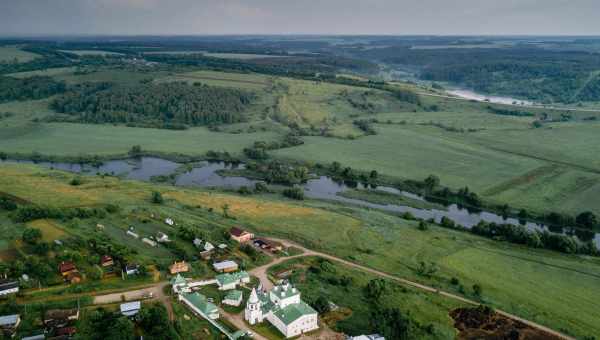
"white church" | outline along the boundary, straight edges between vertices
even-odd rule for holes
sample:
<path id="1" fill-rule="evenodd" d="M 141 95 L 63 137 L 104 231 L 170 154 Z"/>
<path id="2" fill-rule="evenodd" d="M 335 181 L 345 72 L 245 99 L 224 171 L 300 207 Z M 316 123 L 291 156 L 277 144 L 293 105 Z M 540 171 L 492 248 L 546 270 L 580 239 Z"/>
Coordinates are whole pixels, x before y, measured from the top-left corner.
<path id="1" fill-rule="evenodd" d="M 288 283 L 276 286 L 269 292 L 253 289 L 247 303 L 245 311 L 245 320 L 252 325 L 264 322 L 265 319 L 269 322 L 288 338 L 292 337 L 318 329 L 318 313 L 311 307 L 300 299 L 300 292 Z"/>

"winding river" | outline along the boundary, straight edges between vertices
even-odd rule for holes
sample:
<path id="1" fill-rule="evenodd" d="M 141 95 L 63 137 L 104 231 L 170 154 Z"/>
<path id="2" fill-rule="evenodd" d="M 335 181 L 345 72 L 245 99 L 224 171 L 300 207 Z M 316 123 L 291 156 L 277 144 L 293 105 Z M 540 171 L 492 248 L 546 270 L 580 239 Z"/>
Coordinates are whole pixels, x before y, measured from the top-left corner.
<path id="1" fill-rule="evenodd" d="M 108 174 L 134 180 L 149 181 L 155 176 L 168 176 L 175 174 L 174 182 L 175 186 L 202 187 L 209 187 L 235 189 L 245 186 L 253 187 L 258 181 L 238 176 L 223 176 L 219 174 L 219 170 L 233 169 L 243 169 L 245 164 L 234 164 L 222 162 L 200 162 L 190 169 L 183 171 L 175 172 L 182 164 L 159 158 L 151 157 L 143 157 L 139 159 L 114 160 L 108 161 L 99 166 L 83 164 L 56 162 L 37 162 L 38 165 L 49 168 L 84 174 Z M 352 188 L 343 183 L 336 182 L 332 178 L 324 176 L 309 180 L 303 185 L 306 197 L 334 201 L 387 211 L 399 213 L 410 213 L 416 217 L 424 219 L 433 219 L 439 223 L 443 217 L 451 219 L 458 225 L 468 228 L 475 226 L 481 221 L 517 225 L 522 225 L 531 230 L 546 230 L 551 232 L 565 234 L 572 234 L 584 241 L 593 240 L 600 250 L 600 233 L 589 232 L 578 230 L 570 231 L 552 229 L 544 225 L 531 222 L 522 223 L 516 218 L 505 218 L 489 211 L 473 212 L 453 204 L 448 206 L 444 209 L 429 209 L 417 208 L 405 205 L 371 203 L 364 200 L 344 197 L 339 194 Z M 389 187 L 381 186 L 372 190 L 377 190 L 406 197 L 415 200 L 426 201 L 423 197 Z M 32 161 L 4 161 L 33 164 Z M 361 190 L 367 189 L 359 183 L 356 189 Z"/>

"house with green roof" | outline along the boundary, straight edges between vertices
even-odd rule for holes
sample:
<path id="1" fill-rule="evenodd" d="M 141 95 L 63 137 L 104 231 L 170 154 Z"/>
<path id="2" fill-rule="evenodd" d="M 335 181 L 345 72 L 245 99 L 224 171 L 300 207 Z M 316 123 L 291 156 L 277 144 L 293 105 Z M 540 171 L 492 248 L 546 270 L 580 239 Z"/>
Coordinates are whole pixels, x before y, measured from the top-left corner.
<path id="1" fill-rule="evenodd" d="M 194 293 L 187 293 L 179 294 L 179 300 L 186 304 L 188 307 L 196 313 L 207 319 L 214 320 L 218 319 L 220 316 L 218 308 L 213 303 L 209 302 L 205 296 L 196 292 Z"/>
<path id="2" fill-rule="evenodd" d="M 252 325 L 263 322 L 266 320 L 279 330 L 286 338 L 294 337 L 318 329 L 318 313 L 311 307 L 301 300 L 301 294 L 296 288 L 286 282 L 285 284 L 276 286 L 269 292 L 253 289 L 246 305 L 244 316 L 245 320 Z"/>
<path id="3" fill-rule="evenodd" d="M 226 273 L 218 275 L 215 277 L 219 290 L 229 290 L 236 289 L 239 284 L 246 283 L 250 283 L 250 277 L 248 273 L 244 271 L 240 271 L 233 273 Z"/>
<path id="4" fill-rule="evenodd" d="M 230 305 L 233 306 L 240 306 L 241 303 L 243 298 L 243 294 L 242 291 L 238 290 L 232 290 L 228 292 L 228 293 L 224 298 L 222 302 L 224 304 Z"/>

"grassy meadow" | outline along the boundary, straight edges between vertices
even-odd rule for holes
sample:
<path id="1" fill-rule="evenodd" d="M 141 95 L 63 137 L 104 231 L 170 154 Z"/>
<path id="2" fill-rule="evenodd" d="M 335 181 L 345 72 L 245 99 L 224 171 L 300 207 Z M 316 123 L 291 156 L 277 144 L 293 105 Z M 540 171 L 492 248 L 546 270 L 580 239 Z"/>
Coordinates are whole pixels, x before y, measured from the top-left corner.
<path id="1" fill-rule="evenodd" d="M 128 225 L 136 225 L 139 232 L 150 234 L 165 227 L 158 223 L 141 223 L 138 214 L 147 215 L 152 211 L 207 228 L 207 232 L 218 235 L 218 231 L 233 225 L 242 225 L 264 235 L 278 236 L 297 241 L 316 249 L 403 277 L 432 285 L 476 299 L 471 288 L 474 283 L 483 287 L 482 301 L 518 315 L 577 336 L 600 335 L 598 307 L 596 297 L 600 295 L 600 260 L 578 256 L 570 256 L 543 250 L 535 250 L 482 238 L 469 234 L 432 226 L 426 231 L 418 230 L 416 223 L 376 211 L 311 201 L 300 203 L 288 201 L 272 195 L 248 197 L 216 192 L 159 186 L 107 177 L 86 177 L 82 186 L 70 186 L 69 182 L 73 175 L 39 168 L 31 165 L 17 165 L 3 164 L 0 168 L 0 190 L 36 204 L 62 206 L 92 206 L 109 203 L 117 204 L 129 213 L 121 220 L 110 219 L 104 222 L 107 234 L 119 242 L 130 244 L 137 242 L 122 236 Z M 439 269 L 430 277 L 420 276 L 417 269 L 421 261 L 434 264 Z M 167 202 L 159 207 L 149 203 L 150 192 L 160 190 Z M 84 233 L 95 225 L 95 221 L 84 220 L 81 227 L 68 232 Z M 162 248 L 139 249 L 141 256 L 159 256 L 155 251 Z M 235 220 L 221 217 L 221 210 L 226 203 L 229 207 L 229 213 Z M 110 233 L 108 225 L 113 225 L 120 232 Z M 452 284 L 451 278 L 456 278 L 459 284 Z M 415 303 L 426 303 L 416 298 Z"/>
<path id="2" fill-rule="evenodd" d="M 40 56 L 37 54 L 25 51 L 15 46 L 0 46 L 0 62 L 12 62 L 16 60 L 18 63 L 30 61 Z"/>
<path id="3" fill-rule="evenodd" d="M 328 300 L 338 306 L 339 310 L 331 311 L 321 316 L 322 320 L 334 329 L 349 334 L 360 334 L 370 329 L 370 303 L 374 302 L 365 297 L 364 288 L 370 280 L 379 278 L 371 274 L 366 274 L 330 261 L 323 272 L 317 273 L 310 270 L 311 266 L 320 267 L 318 259 L 310 257 L 290 260 L 269 268 L 269 273 L 274 276 L 278 271 L 293 269 L 292 274 L 289 278 L 302 293 L 302 298 L 307 301 L 314 301 L 324 295 Z M 377 303 L 383 308 L 398 308 L 404 313 L 409 314 L 424 326 L 433 325 L 434 331 L 430 334 L 419 334 L 429 339 L 450 339 L 456 337 L 456 332 L 453 326 L 453 321 L 448 312 L 452 310 L 466 305 L 434 294 L 425 293 L 414 288 L 406 287 L 391 281 L 387 281 L 387 289 L 384 297 Z M 352 278 L 352 282 L 347 286 L 343 287 L 328 280 L 333 277 L 339 278 L 344 276 Z"/>

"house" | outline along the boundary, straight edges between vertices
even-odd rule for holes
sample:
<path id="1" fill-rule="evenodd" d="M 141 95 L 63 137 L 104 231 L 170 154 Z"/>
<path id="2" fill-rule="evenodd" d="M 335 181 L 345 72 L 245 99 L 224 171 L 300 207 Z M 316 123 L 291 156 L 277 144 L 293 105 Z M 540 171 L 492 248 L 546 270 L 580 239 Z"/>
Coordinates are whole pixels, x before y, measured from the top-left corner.
<path id="1" fill-rule="evenodd" d="M 70 261 L 63 261 L 59 264 L 58 269 L 59 273 L 64 277 L 65 277 L 74 272 L 78 271 L 74 263 Z"/>
<path id="2" fill-rule="evenodd" d="M 4 281 L 0 281 L 0 296 L 4 296 L 12 294 L 15 294 L 19 292 L 19 283 L 20 282 L 16 281 L 2 280 Z"/>
<path id="3" fill-rule="evenodd" d="M 124 270 L 126 275 L 135 275 L 139 273 L 139 265 L 131 263 L 127 264 L 126 263 Z"/>
<path id="4" fill-rule="evenodd" d="M 215 247 L 209 242 L 206 242 L 204 246 L 204 251 L 209 252 L 209 251 L 213 251 Z"/>
<path id="5" fill-rule="evenodd" d="M 232 227 L 229 232 L 230 235 L 232 239 L 240 243 L 244 243 L 248 242 L 252 239 L 254 238 L 254 234 L 236 227 Z"/>
<path id="6" fill-rule="evenodd" d="M 218 262 L 213 263 L 213 267 L 215 271 L 227 273 L 237 271 L 238 269 L 238 265 L 236 262 L 229 260 L 226 261 Z"/>
<path id="7" fill-rule="evenodd" d="M 67 326 L 70 322 L 79 320 L 79 309 L 50 309 L 44 313 L 44 326 L 53 328 L 57 327 L 63 327 Z"/>
<path id="8" fill-rule="evenodd" d="M 225 297 L 221 303 L 233 306 L 240 306 L 241 303 L 243 298 L 243 294 L 242 291 L 236 290 L 231 290 Z"/>
<path id="9" fill-rule="evenodd" d="M 151 246 L 152 247 L 156 247 L 157 245 L 157 243 L 155 241 L 151 240 L 148 238 L 144 238 L 143 237 L 142 242 L 147 244 Z"/>
<path id="10" fill-rule="evenodd" d="M 173 219 L 169 218 L 166 218 L 165 221 L 166 224 L 170 226 L 174 226 L 175 223 L 174 223 Z"/>
<path id="11" fill-rule="evenodd" d="M 140 238 L 139 237 L 139 235 L 131 230 L 128 230 L 126 233 L 126 234 L 135 238 L 136 239 Z"/>
<path id="12" fill-rule="evenodd" d="M 247 302 L 244 314 L 245 320 L 252 325 L 263 322 L 266 320 L 283 334 L 287 338 L 293 337 L 318 329 L 318 313 L 311 307 L 301 300 L 301 293 L 295 288 L 287 283 L 275 286 L 270 292 L 258 292 L 254 288 Z"/>
<path id="13" fill-rule="evenodd" d="M 158 243 L 163 243 L 170 242 L 169 236 L 164 233 L 158 231 L 156 239 Z"/>
<path id="14" fill-rule="evenodd" d="M 141 302 L 139 301 L 132 301 L 134 302 L 129 302 L 121 304 L 120 307 L 120 311 L 122 315 L 129 317 L 133 316 L 137 314 L 138 314 L 141 309 Z"/>
<path id="15" fill-rule="evenodd" d="M 12 337 L 16 331 L 21 321 L 20 316 L 21 315 L 15 314 L 13 315 L 0 316 L 0 330 L 7 336 Z"/>
<path id="16" fill-rule="evenodd" d="M 177 260 L 174 264 L 169 267 L 169 270 L 171 274 L 172 275 L 184 272 L 188 272 L 189 270 L 189 266 L 185 261 L 177 262 Z"/>
<path id="17" fill-rule="evenodd" d="M 382 336 L 378 334 L 373 334 L 371 335 L 363 335 L 352 337 L 348 337 L 347 340 L 384 340 L 386 339 Z"/>
<path id="18" fill-rule="evenodd" d="M 182 275 L 178 274 L 175 277 L 171 278 L 170 283 L 172 287 L 172 289 L 174 293 L 178 293 L 182 292 L 189 293 L 191 292 L 191 290 L 188 286 L 188 282 L 187 281 Z"/>
<path id="19" fill-rule="evenodd" d="M 214 250 L 214 246 L 209 242 L 206 242 L 203 248 L 204 250 L 200 252 L 201 259 L 202 258 L 206 260 L 210 259 L 212 254 Z"/>
<path id="20" fill-rule="evenodd" d="M 101 258 L 100 263 L 102 267 L 109 267 L 114 266 L 114 262 L 112 257 L 107 255 L 103 255 Z"/>
<path id="21" fill-rule="evenodd" d="M 196 292 L 197 293 L 184 293 L 179 295 L 179 300 L 183 302 L 191 309 L 196 313 L 207 319 L 215 320 L 220 317 L 218 308 L 213 304 L 207 300 L 205 296 Z"/>
<path id="22" fill-rule="evenodd" d="M 232 273 L 226 273 L 218 275 L 215 277 L 217 284 L 219 290 L 230 290 L 234 289 L 239 285 L 243 283 L 250 283 L 250 277 L 248 273 L 244 271 Z"/>

